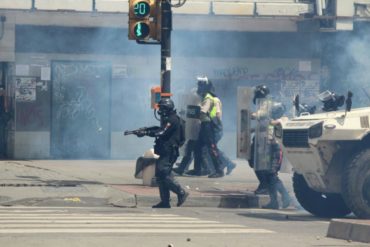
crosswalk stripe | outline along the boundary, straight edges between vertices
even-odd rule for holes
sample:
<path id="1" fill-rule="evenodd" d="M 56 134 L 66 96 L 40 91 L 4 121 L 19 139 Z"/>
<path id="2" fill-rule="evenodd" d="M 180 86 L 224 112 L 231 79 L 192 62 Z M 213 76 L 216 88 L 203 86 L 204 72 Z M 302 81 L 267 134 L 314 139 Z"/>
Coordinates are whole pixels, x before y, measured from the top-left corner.
<path id="1" fill-rule="evenodd" d="M 0 223 L 13 223 L 17 222 L 28 223 L 26 222 L 35 223 L 115 223 L 118 221 L 110 220 L 51 220 L 44 220 L 39 220 L 1 220 Z M 175 223 L 173 222 L 184 224 L 195 224 L 210 223 L 217 224 L 220 222 L 212 221 L 201 221 L 197 220 L 193 221 L 183 221 L 180 219 L 176 220 L 157 220 L 154 222 L 163 223 Z M 126 220 L 123 222 L 130 223 L 149 223 L 154 221 L 152 220 Z M 119 223 L 122 220 L 118 220 Z"/>
<path id="2" fill-rule="evenodd" d="M 53 216 L 21 216 L 23 217 L 10 216 L 0 217 L 0 220 L 5 219 L 3 220 L 12 219 L 20 219 L 18 220 L 25 219 L 37 219 L 42 217 L 42 219 L 90 219 L 95 217 L 100 219 L 113 220 L 130 220 L 145 219 L 149 218 L 152 220 L 159 220 L 163 219 L 170 220 L 177 220 L 180 218 L 176 217 L 160 217 L 140 216 L 135 217 L 115 216 L 117 217 L 101 216 L 98 217 L 94 216 L 60 216 L 57 215 Z M 181 217 L 181 220 L 185 221 L 186 220 L 193 220 L 196 218 L 186 217 Z"/>
<path id="3" fill-rule="evenodd" d="M 20 213 L 24 214 L 31 213 L 51 213 L 49 212 L 64 213 L 68 211 L 66 210 L 9 210 L 1 209 L 0 207 L 0 214 L 5 214 L 3 215 L 10 213 L 8 212 L 15 213 Z"/>
<path id="4" fill-rule="evenodd" d="M 186 233 L 209 234 L 214 234 L 229 233 L 227 234 L 236 233 L 273 233 L 275 232 L 263 229 L 234 228 L 213 229 L 177 229 L 169 228 L 157 229 L 135 228 L 131 229 L 127 228 L 119 229 L 115 228 L 111 229 L 102 228 L 90 229 L 83 228 L 79 229 L 47 229 L 43 228 L 27 229 L 21 228 L 23 229 L 0 229 L 0 234 L 15 234 L 50 233 L 109 233 L 180 233 L 182 234 Z"/>
<path id="5" fill-rule="evenodd" d="M 119 227 L 130 228 L 141 227 L 141 228 L 145 227 L 166 228 L 189 228 L 189 225 L 179 224 L 156 224 L 152 223 L 143 225 L 141 224 L 129 224 L 125 223 L 117 224 L 83 224 L 77 223 L 79 224 L 46 224 L 48 225 L 40 224 L 14 224 L 0 225 L 0 229 L 3 228 L 32 228 L 30 227 L 39 228 L 95 228 L 103 226 L 107 228 Z M 191 228 L 200 228 L 204 227 L 211 228 L 219 228 L 223 227 L 234 228 L 240 228 L 245 226 L 240 225 L 230 224 L 196 224 L 191 226 Z"/>
<path id="6" fill-rule="evenodd" d="M 130 213 L 104 212 L 89 212 L 90 208 L 85 208 L 86 212 L 77 209 L 63 210 L 51 208 L 17 209 L 13 209 L 7 210 L 1 207 L 0 212 L 0 235 L 7 234 L 37 234 L 58 233 L 62 234 L 77 233 L 83 233 L 90 234 L 95 233 L 139 233 L 143 234 L 148 233 L 177 233 L 181 234 L 188 233 L 200 234 L 245 233 L 276 233 L 265 229 L 251 229 L 242 225 L 234 224 L 228 224 L 210 220 L 204 220 L 194 217 L 179 216 L 174 214 L 144 213 Z"/>
<path id="7" fill-rule="evenodd" d="M 0 211 L 0 218 L 4 217 L 8 217 L 12 216 L 16 217 L 25 216 L 42 216 L 47 215 L 51 213 L 55 216 L 66 216 L 81 215 L 81 213 L 76 213 L 70 212 L 72 213 L 67 213 L 67 211 L 60 212 L 56 211 L 52 212 L 47 212 L 40 214 L 39 212 L 35 213 L 23 213 L 21 212 L 13 214 L 5 213 L 1 213 Z M 144 215 L 142 214 L 135 214 L 125 213 L 115 214 L 109 213 L 103 214 L 89 213 L 85 213 L 82 215 L 93 216 L 107 216 L 114 217 L 118 216 L 133 217 L 139 217 Z M 178 215 L 170 214 L 145 214 L 145 216 L 156 217 L 178 217 Z"/>

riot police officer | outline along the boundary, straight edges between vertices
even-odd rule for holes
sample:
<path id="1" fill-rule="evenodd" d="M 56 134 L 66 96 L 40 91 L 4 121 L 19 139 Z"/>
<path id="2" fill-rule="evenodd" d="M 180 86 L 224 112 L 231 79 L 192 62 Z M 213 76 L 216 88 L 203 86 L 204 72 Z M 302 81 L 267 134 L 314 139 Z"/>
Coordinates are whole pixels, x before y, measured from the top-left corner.
<path id="1" fill-rule="evenodd" d="M 160 197 L 161 201 L 157 204 L 152 207 L 154 208 L 170 208 L 170 191 L 174 192 L 177 196 L 178 199 L 177 206 L 181 206 L 189 195 L 174 178 L 172 175 L 172 168 L 179 155 L 179 146 L 181 145 L 183 132 L 182 128 L 183 128 L 180 117 L 177 115 L 173 101 L 168 98 L 162 98 L 158 104 L 159 108 L 158 113 L 162 118 L 162 122 L 161 127 L 153 127 L 142 130 L 136 134 L 139 138 L 146 135 L 155 138 L 155 142 L 154 151 L 159 157 L 156 162 L 155 174 L 159 188 Z"/>
<path id="2" fill-rule="evenodd" d="M 268 192 L 268 186 L 267 182 L 265 178 L 266 177 L 264 171 L 254 170 L 257 178 L 259 182 L 259 184 L 256 190 L 255 189 L 255 194 L 267 194 Z M 258 99 L 262 99 L 267 97 L 268 96 L 270 92 L 269 88 L 265 85 L 259 85 L 255 87 L 254 92 L 253 103 L 256 104 Z M 248 162 L 250 167 L 254 169 L 254 157 L 255 149 L 254 151 L 255 145 L 255 138 L 252 139 L 251 152 L 251 156 L 249 161 Z M 252 115 L 252 119 L 256 119 L 256 115 L 254 112 Z"/>
<path id="3" fill-rule="evenodd" d="M 278 175 L 282 162 L 282 150 L 280 146 L 276 141 L 274 135 L 274 126 L 278 123 L 277 119 L 281 118 L 285 111 L 285 107 L 282 103 L 273 101 L 267 98 L 266 98 L 269 92 L 268 88 L 264 85 L 256 87 L 253 102 L 258 105 L 258 109 L 256 113 L 253 114 L 257 121 L 255 137 L 253 145 L 254 151 L 254 158 L 253 163 L 256 174 L 262 184 L 266 185 L 270 198 L 270 202 L 262 208 L 275 209 L 279 209 L 279 204 L 277 198 L 277 191 L 281 194 L 283 203 L 282 207 L 285 208 L 289 206 L 291 199 L 281 180 L 279 179 Z"/>
<path id="4" fill-rule="evenodd" d="M 279 123 L 278 122 L 277 119 L 281 118 L 285 111 L 285 107 L 282 103 L 278 102 L 272 102 L 271 109 L 271 117 L 272 119 L 270 123 L 269 134 L 268 140 L 269 146 L 270 155 L 271 169 L 265 173 L 265 181 L 266 181 L 270 198 L 270 202 L 262 208 L 273 209 L 279 209 L 279 204 L 277 198 L 277 193 L 280 192 L 282 199 L 282 208 L 286 208 L 290 205 L 291 199 L 284 185 L 278 176 L 278 173 L 280 169 L 282 164 L 283 156 L 282 150 L 280 146 L 277 142 L 274 135 L 274 130 L 273 126 Z"/>
<path id="5" fill-rule="evenodd" d="M 202 98 L 201 108 L 200 113 L 200 117 L 201 125 L 199 135 L 199 148 L 203 154 L 202 158 L 206 164 L 205 156 L 206 157 L 207 151 L 211 159 L 214 167 L 214 172 L 207 177 L 212 178 L 216 178 L 223 177 L 224 175 L 222 163 L 220 159 L 220 153 L 217 144 L 214 128 L 212 121 L 216 118 L 217 111 L 217 107 L 214 103 L 214 97 L 211 93 L 213 86 L 207 77 L 198 77 L 198 87 L 197 92 Z"/>

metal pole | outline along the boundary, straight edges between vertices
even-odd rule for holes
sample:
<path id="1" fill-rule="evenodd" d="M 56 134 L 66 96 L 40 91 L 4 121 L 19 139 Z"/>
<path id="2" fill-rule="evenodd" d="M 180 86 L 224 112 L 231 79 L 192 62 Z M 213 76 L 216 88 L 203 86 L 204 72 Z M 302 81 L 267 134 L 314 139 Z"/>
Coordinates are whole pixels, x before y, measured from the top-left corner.
<path id="1" fill-rule="evenodd" d="M 161 89 L 163 96 L 169 98 L 171 91 L 171 66 L 172 68 L 171 61 L 171 41 L 172 21 L 171 0 L 162 0 L 162 6 L 161 35 Z"/>
<path id="2" fill-rule="evenodd" d="M 92 10 L 93 12 L 97 11 L 96 8 L 96 0 L 92 0 Z"/>

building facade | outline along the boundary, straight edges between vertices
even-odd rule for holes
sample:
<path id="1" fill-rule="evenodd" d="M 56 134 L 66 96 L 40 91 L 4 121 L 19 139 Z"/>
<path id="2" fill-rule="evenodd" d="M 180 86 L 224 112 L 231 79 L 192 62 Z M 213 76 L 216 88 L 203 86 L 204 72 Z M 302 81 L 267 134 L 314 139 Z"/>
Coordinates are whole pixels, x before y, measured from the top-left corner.
<path id="1" fill-rule="evenodd" d="M 1 29 L 0 38 L 0 54 L 1 86 L 4 90 L 2 98 L 3 120 L 3 156 L 12 159 L 110 159 L 135 158 L 152 146 L 152 140 L 123 135 L 123 131 L 156 124 L 150 104 L 150 87 L 160 84 L 160 47 L 153 45 L 140 45 L 127 39 L 128 1 L 84 0 L 75 1 L 13 0 L 0 2 Z M 176 101 L 178 95 L 188 91 L 195 86 L 196 75 L 207 75 L 215 83 L 217 92 L 224 103 L 224 118 L 226 133 L 222 145 L 226 151 L 235 154 L 236 138 L 236 91 L 239 86 L 253 86 L 263 83 L 269 85 L 274 96 L 289 105 L 293 95 L 298 93 L 307 101 L 315 101 L 315 95 L 321 90 L 334 85 L 348 75 L 346 63 L 337 62 L 338 58 L 345 61 L 354 53 L 343 54 L 351 43 L 367 40 L 366 31 L 368 27 L 366 11 L 370 3 L 350 1 L 350 11 L 341 11 L 343 6 L 336 6 L 334 12 L 325 11 L 325 6 L 318 5 L 318 1 L 237 1 L 232 3 L 217 1 L 192 1 L 188 0 L 183 7 L 174 10 L 172 41 L 172 91 Z M 367 80 L 356 72 L 362 82 Z"/>

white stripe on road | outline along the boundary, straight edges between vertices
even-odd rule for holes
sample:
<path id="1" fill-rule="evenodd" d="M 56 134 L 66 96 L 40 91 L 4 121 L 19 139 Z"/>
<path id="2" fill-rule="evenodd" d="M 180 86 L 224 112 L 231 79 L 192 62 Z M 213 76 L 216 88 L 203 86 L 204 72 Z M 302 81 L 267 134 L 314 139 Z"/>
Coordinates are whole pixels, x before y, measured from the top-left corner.
<path id="1" fill-rule="evenodd" d="M 158 224 L 154 223 L 146 224 L 129 224 L 125 223 L 119 224 L 82 224 L 77 224 L 12 224 L 0 225 L 0 229 L 4 228 L 100 228 L 104 226 L 106 228 L 145 228 L 149 227 L 160 228 L 213 228 L 220 228 L 224 227 L 229 228 L 242 228 L 245 227 L 241 225 L 229 224 L 196 224 L 191 226 L 184 224 L 162 224 L 158 223 Z"/>
<path id="2" fill-rule="evenodd" d="M 18 213 L 14 215 L 17 215 L 19 213 L 26 213 L 24 214 L 31 213 L 65 213 L 69 211 L 67 210 L 5 210 L 4 208 L 0 208 L 0 214 L 7 214 L 12 215 L 8 213 Z"/>
<path id="3" fill-rule="evenodd" d="M 49 216 L 44 215 L 36 216 L 23 216 L 19 217 L 15 216 L 0 216 L 0 220 L 8 220 L 12 219 L 16 220 L 27 219 L 40 219 L 38 218 L 47 219 L 89 219 L 93 218 L 109 220 L 135 220 L 146 219 L 159 220 L 163 219 L 170 220 L 177 220 L 180 218 L 178 217 L 154 217 L 142 215 L 140 216 L 134 217 L 128 216 L 130 217 L 120 216 L 113 217 L 105 216 L 96 216 L 92 215 L 82 216 L 60 216 L 56 214 L 56 215 Z M 181 220 L 185 221 L 188 220 L 196 220 L 196 218 L 188 217 L 181 217 Z"/>
<path id="4" fill-rule="evenodd" d="M 178 233 L 182 234 L 186 233 L 203 234 L 220 234 L 225 233 L 229 234 L 234 233 L 273 233 L 275 232 L 263 229 L 232 228 L 216 229 L 213 228 L 211 229 L 175 229 L 171 228 L 155 229 L 138 228 L 130 229 L 108 229 L 104 228 L 96 229 L 86 229 L 82 228 L 70 229 L 46 229 L 42 228 L 32 229 L 27 229 L 21 228 L 23 229 L 0 229 L 0 234 L 24 234 L 47 233 L 107 233 Z"/>
<path id="5" fill-rule="evenodd" d="M 175 233 L 181 234 L 188 233 L 200 234 L 245 233 L 276 233 L 265 229 L 249 229 L 242 225 L 232 224 L 223 224 L 217 221 L 202 220 L 194 217 L 184 217 L 172 214 L 144 213 L 135 213 L 99 212 L 80 212 L 64 210 L 56 210 L 49 208 L 30 210 L 6 210 L 2 208 L 0 211 L 0 235 L 5 234 L 46 234 L 51 233 L 68 234 L 72 233 L 83 234 L 96 234 L 100 233 L 104 234 L 109 233 L 113 234 L 117 233 L 141 233 L 139 234 L 152 233 L 162 234 Z"/>
<path id="6" fill-rule="evenodd" d="M 159 223 L 171 223 L 192 224 L 213 223 L 217 224 L 220 222 L 212 221 L 199 220 L 189 221 L 190 220 L 182 221 L 180 217 L 178 220 L 156 220 L 154 221 L 149 219 L 145 220 L 124 220 L 126 221 L 118 220 L 98 220 L 94 219 L 90 220 L 51 220 L 42 220 L 44 219 L 38 220 L 1 220 L 0 223 L 115 223 L 119 222 L 132 223 L 148 223 L 152 222 Z"/>
<path id="7" fill-rule="evenodd" d="M 60 216 L 72 216 L 76 215 L 97 216 L 115 216 L 113 217 L 119 216 L 136 217 L 140 216 L 161 217 L 178 217 L 178 215 L 170 214 L 148 214 L 140 213 L 142 214 L 120 213 L 116 214 L 110 213 L 104 213 L 106 214 L 98 213 L 84 213 L 72 212 L 68 213 L 68 211 L 45 211 L 44 213 L 40 214 L 40 212 L 33 213 L 33 211 L 29 211 L 29 213 L 19 212 L 14 213 L 2 212 L 0 210 L 0 218 L 6 216 L 16 216 L 14 217 L 21 216 L 43 216 L 47 215 Z"/>

